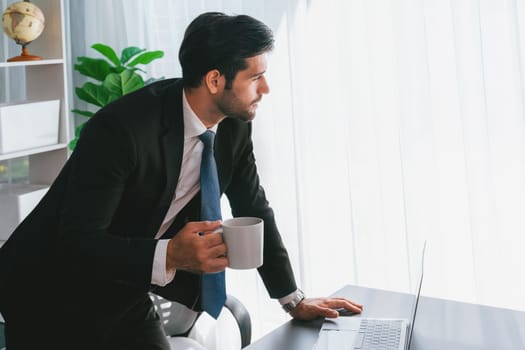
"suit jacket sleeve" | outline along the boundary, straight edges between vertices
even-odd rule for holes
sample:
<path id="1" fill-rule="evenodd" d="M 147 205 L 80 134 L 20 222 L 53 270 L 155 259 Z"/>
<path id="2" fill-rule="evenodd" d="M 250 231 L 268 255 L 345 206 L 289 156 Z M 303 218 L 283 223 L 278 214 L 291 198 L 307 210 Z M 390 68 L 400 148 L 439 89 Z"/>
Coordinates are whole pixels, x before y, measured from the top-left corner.
<path id="1" fill-rule="evenodd" d="M 255 162 L 251 137 L 251 122 L 245 129 L 246 131 L 244 146 L 234 162 L 234 167 L 230 184 L 225 192 L 230 202 L 233 216 L 250 216 L 262 218 L 264 222 L 264 263 L 258 270 L 269 293 L 272 298 L 281 298 L 297 289 L 288 254 L 284 246 L 276 224 L 273 211 L 268 202 L 264 191 L 261 186 Z"/>

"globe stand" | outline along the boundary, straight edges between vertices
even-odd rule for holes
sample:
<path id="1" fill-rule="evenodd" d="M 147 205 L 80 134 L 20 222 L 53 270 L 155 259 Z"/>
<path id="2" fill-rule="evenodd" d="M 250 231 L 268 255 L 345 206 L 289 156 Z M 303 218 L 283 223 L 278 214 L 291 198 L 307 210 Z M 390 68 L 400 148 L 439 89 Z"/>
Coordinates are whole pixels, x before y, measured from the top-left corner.
<path id="1" fill-rule="evenodd" d="M 27 61 L 31 61 L 42 60 L 42 57 L 34 55 L 29 54 L 27 49 L 26 46 L 28 45 L 22 45 L 22 51 L 21 55 L 13 57 L 8 59 L 7 62 L 14 62 Z"/>

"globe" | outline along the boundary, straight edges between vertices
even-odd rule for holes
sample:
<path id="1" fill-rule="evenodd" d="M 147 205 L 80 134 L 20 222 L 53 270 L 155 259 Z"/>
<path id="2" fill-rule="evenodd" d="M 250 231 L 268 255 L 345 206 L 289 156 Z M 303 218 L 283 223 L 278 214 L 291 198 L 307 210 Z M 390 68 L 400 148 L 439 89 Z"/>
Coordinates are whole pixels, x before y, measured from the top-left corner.
<path id="1" fill-rule="evenodd" d="M 35 5 L 28 1 L 23 1 L 21 2 L 13 3 L 5 10 L 2 16 L 2 27 L 4 32 L 19 45 L 22 45 L 22 55 L 10 59 L 7 61 L 33 60 L 40 59 L 42 57 L 30 55 L 27 52 L 26 46 L 40 36 L 44 29 L 45 23 L 45 19 L 41 10 Z"/>

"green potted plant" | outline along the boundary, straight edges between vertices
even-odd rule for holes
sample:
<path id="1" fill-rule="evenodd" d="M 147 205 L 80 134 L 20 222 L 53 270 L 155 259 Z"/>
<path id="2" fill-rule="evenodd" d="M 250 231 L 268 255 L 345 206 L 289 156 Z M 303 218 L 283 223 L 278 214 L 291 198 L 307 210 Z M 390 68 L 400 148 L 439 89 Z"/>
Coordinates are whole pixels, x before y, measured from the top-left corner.
<path id="1" fill-rule="evenodd" d="M 150 63 L 154 60 L 163 57 L 164 52 L 159 50 L 155 51 L 147 51 L 134 46 L 128 47 L 122 50 L 120 57 L 118 57 L 114 49 L 101 43 L 90 46 L 104 56 L 104 58 L 94 58 L 82 56 L 76 58 L 78 62 L 73 68 L 79 73 L 94 80 L 86 82 L 82 87 L 75 87 L 75 93 L 78 98 L 94 106 L 97 110 L 124 95 L 134 91 L 154 81 L 161 79 L 152 78 L 145 81 L 138 72 L 146 72 L 136 65 L 145 65 Z M 69 149 L 74 150 L 84 123 L 79 124 L 75 129 L 75 137 L 69 144 Z M 95 112 L 85 110 L 73 109 L 72 112 L 87 118 L 93 116 Z"/>

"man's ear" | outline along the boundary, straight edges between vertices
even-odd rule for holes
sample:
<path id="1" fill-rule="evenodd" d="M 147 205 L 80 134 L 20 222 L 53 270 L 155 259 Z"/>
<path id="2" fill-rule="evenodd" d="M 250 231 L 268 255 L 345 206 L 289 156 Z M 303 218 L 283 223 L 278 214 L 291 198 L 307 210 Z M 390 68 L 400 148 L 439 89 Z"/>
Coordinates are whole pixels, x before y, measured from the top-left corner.
<path id="1" fill-rule="evenodd" d="M 215 69 L 214 70 L 210 70 L 205 76 L 204 78 L 204 82 L 210 94 L 216 94 L 224 89 L 225 81 L 225 77 L 221 74 L 219 70 Z"/>

